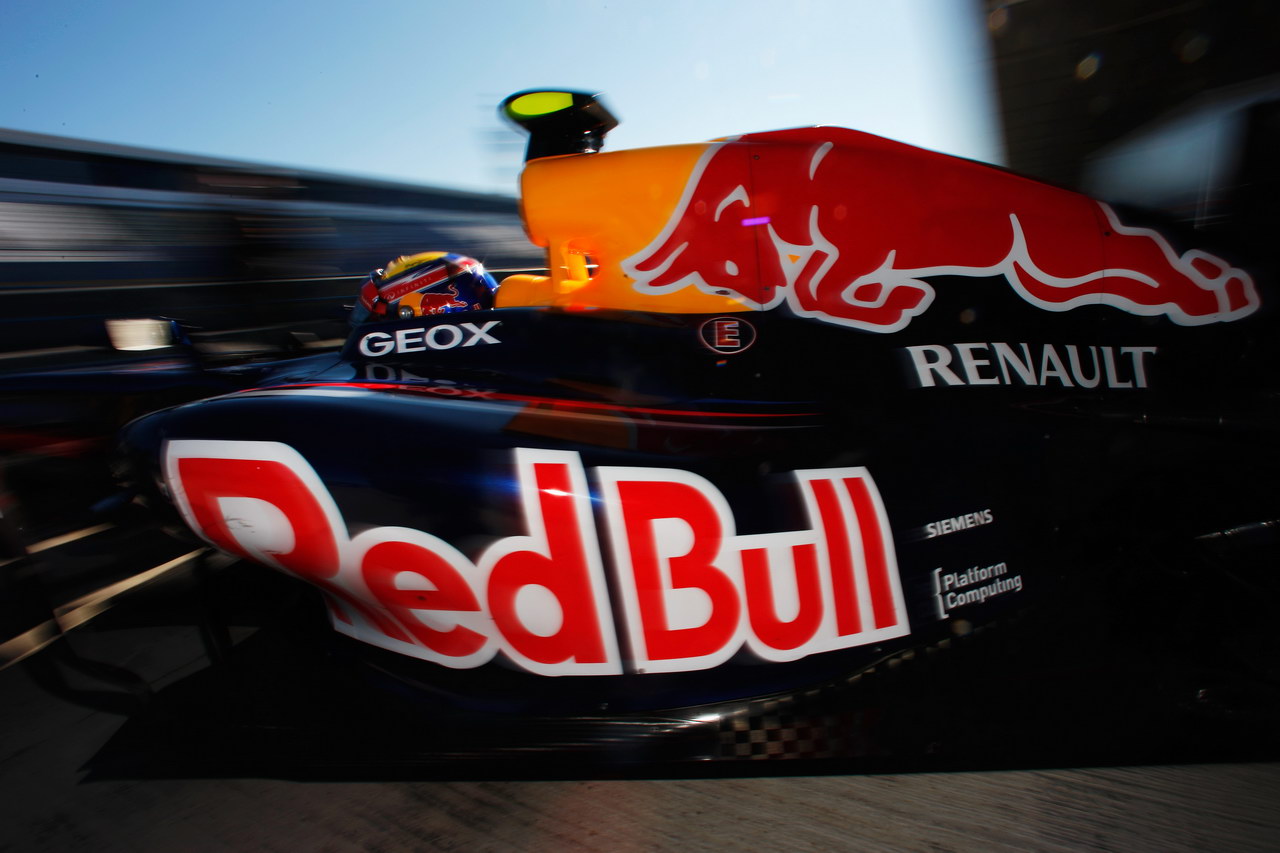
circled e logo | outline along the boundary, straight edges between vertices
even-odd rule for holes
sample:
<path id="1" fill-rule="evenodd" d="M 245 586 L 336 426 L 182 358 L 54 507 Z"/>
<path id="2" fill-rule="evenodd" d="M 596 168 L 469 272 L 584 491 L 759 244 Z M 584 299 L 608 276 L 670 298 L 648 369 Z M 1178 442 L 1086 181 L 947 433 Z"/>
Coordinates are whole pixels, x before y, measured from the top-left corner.
<path id="1" fill-rule="evenodd" d="M 757 335 L 755 328 L 750 322 L 736 317 L 719 316 L 703 322 L 699 328 L 699 337 L 703 344 L 710 349 L 720 354 L 733 354 L 745 351 L 755 343 Z"/>

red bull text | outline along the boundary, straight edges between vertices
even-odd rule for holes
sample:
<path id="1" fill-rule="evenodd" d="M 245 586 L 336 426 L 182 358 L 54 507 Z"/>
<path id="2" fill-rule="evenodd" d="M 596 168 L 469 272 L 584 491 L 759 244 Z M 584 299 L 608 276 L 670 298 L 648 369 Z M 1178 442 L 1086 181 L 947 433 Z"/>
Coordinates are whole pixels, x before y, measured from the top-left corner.
<path id="1" fill-rule="evenodd" d="M 453 668 L 476 668 L 500 653 L 522 668 L 541 675 L 610 675 L 701 670 L 720 665 L 744 647 L 765 661 L 782 662 L 907 635 L 910 631 L 889 523 L 875 484 L 865 467 L 794 471 L 794 482 L 809 516 L 806 530 L 737 535 L 732 508 L 714 484 L 687 470 L 638 467 L 594 468 L 608 532 L 598 537 L 584 466 L 576 452 L 517 448 L 513 455 L 526 534 L 493 541 L 474 561 L 437 536 L 407 527 L 373 527 L 352 535 L 330 493 L 303 456 L 284 443 L 249 441 L 173 440 L 164 448 L 165 479 L 191 529 L 224 551 L 266 564 L 310 582 L 326 593 L 335 629 L 370 644 Z M 624 624 L 615 630 L 606 552 Z"/>

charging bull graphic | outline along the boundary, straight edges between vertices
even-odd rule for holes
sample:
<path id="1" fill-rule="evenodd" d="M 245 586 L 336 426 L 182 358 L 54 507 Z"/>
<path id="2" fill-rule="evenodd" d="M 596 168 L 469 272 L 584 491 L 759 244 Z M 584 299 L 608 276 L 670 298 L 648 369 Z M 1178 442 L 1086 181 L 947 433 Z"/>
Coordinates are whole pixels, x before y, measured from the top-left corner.
<path id="1" fill-rule="evenodd" d="M 734 296 L 769 310 L 785 301 L 799 315 L 875 332 L 897 332 L 929 307 L 936 292 L 924 279 L 935 276 L 1004 277 L 1022 298 L 1044 310 L 1065 311 L 1085 305 L 1106 305 L 1143 316 L 1165 315 L 1176 324 L 1190 326 L 1237 320 L 1254 312 L 1261 303 L 1249 274 L 1206 252 L 1194 250 L 1179 255 L 1158 232 L 1124 225 L 1106 204 L 994 168 L 837 127 L 747 134 L 732 141 L 711 144 L 698 162 L 669 221 L 653 242 L 621 263 L 638 292 L 661 294 L 692 286 L 709 293 Z"/>
<path id="2" fill-rule="evenodd" d="M 402 298 L 400 302 L 401 306 L 409 306 L 415 309 L 415 316 L 425 316 L 448 312 L 454 310 L 466 309 L 470 305 L 465 301 L 461 300 L 456 286 L 450 283 L 445 290 L 437 292 L 425 291 L 420 291 Z"/>

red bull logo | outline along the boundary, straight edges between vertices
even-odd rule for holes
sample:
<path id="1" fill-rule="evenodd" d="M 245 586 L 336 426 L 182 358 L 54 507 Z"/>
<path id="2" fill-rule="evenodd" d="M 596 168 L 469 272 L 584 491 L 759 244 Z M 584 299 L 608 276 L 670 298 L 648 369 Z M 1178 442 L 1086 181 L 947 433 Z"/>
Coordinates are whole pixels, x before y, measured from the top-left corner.
<path id="1" fill-rule="evenodd" d="M 925 279 L 941 276 L 1003 277 L 1020 297 L 1043 310 L 1064 311 L 1088 305 L 1106 305 L 1141 316 L 1164 316 L 1184 327 L 1234 321 L 1252 314 L 1261 303 L 1251 276 L 1220 258 L 1196 249 L 1179 254 L 1157 231 L 1125 225 L 1106 204 L 993 168 L 838 127 L 756 133 L 708 146 L 687 181 L 681 198 L 662 231 L 644 248 L 621 263 L 639 293 L 664 294 L 691 288 L 769 309 L 785 303 L 798 315 L 875 332 L 898 332 L 930 307 L 936 291 Z"/>
<path id="2" fill-rule="evenodd" d="M 406 313 L 403 309 L 411 309 L 413 316 L 426 316 L 443 313 L 448 313 L 453 310 L 461 310 L 469 307 L 468 303 L 460 299 L 457 287 L 451 283 L 443 291 L 420 291 L 409 294 L 400 299 L 399 304 L 402 315 Z"/>
<path id="3" fill-rule="evenodd" d="M 764 661 L 782 662 L 907 636 L 910 630 L 888 517 L 870 473 L 860 466 L 794 471 L 792 488 L 808 514 L 806 528 L 740 535 L 728 500 L 711 482 L 688 470 L 639 467 L 594 468 L 605 525 L 598 533 L 586 469 L 575 452 L 518 447 L 513 457 L 526 533 L 494 540 L 474 558 L 426 531 L 402 527 L 349 527 L 322 479 L 297 451 L 283 443 L 254 441 L 172 440 L 165 445 L 165 479 L 187 524 L 217 548 L 281 569 L 316 586 L 326 594 L 336 630 L 382 648 L 459 669 L 481 666 L 497 655 L 540 675 L 609 675 L 700 670 L 720 665 L 745 648 Z"/>

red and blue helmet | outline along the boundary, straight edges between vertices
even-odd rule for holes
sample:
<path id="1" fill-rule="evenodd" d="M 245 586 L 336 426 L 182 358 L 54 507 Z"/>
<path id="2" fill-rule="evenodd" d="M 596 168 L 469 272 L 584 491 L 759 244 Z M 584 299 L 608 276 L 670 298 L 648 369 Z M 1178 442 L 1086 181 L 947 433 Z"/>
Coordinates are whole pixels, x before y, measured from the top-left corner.
<path id="1" fill-rule="evenodd" d="M 362 284 L 352 322 L 360 323 L 412 318 L 454 312 L 493 308 L 497 283 L 479 261 L 464 255 L 438 251 L 398 257 L 383 269 L 373 270 Z"/>

